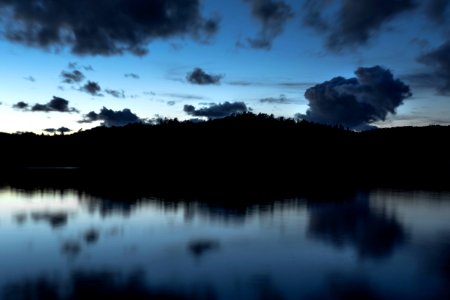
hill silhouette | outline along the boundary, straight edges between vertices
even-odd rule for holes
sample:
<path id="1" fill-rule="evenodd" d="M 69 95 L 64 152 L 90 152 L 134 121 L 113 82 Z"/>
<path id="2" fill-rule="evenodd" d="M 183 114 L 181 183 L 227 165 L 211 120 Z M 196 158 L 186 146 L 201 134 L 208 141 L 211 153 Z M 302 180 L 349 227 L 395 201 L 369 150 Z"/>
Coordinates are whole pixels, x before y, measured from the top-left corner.
<path id="1" fill-rule="evenodd" d="M 369 187 L 382 185 L 397 186 L 449 187 L 447 172 L 450 168 L 450 146 L 446 139 L 450 136 L 450 127 L 438 126 L 379 129 L 362 132 L 355 132 L 346 129 L 260 114 L 247 113 L 203 122 L 163 120 L 156 125 L 142 124 L 133 124 L 123 127 L 100 127 L 68 135 L 46 136 L 29 133 L 15 134 L 0 134 L 0 152 L 3 162 L 0 178 L 5 182 L 18 180 L 36 183 L 46 181 L 66 185 L 77 185 L 106 186 L 112 188 L 119 186 L 173 190 L 181 193 L 190 191 L 224 193 L 232 191 L 292 191 L 310 189 L 322 189 L 352 185 Z"/>

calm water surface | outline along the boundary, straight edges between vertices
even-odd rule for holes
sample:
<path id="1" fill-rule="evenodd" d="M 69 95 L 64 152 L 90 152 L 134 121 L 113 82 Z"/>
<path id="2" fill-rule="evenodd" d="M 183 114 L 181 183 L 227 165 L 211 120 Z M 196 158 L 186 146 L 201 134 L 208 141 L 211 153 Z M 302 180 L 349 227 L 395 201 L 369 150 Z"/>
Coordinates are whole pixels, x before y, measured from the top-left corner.
<path id="1" fill-rule="evenodd" d="M 275 202 L 235 207 L 209 204 L 199 201 L 170 201 L 154 198 L 143 198 L 133 202 L 121 202 L 103 197 L 96 197 L 76 191 L 22 191 L 5 187 L 0 192 L 0 299 L 85 299 L 89 298 L 166 299 L 450 299 L 450 193 L 384 190 L 357 192 L 341 199 L 316 200 L 305 198 L 280 200 Z"/>

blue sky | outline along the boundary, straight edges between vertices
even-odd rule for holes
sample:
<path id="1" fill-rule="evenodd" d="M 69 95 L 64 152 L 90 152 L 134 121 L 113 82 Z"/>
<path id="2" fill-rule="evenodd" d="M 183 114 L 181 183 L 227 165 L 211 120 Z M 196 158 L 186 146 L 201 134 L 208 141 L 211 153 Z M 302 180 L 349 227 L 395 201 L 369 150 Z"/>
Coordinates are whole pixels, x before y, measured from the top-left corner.
<path id="1" fill-rule="evenodd" d="M 198 108 L 225 102 L 243 102 L 254 111 L 289 117 L 307 112 L 309 103 L 304 94 L 307 89 L 338 76 L 350 78 L 359 67 L 372 67 L 378 65 L 391 71 L 394 76 L 409 85 L 413 95 L 396 108 L 397 115 L 389 113 L 385 121 L 377 120 L 370 124 L 380 126 L 450 124 L 450 103 L 447 92 L 439 92 L 435 77 L 445 82 L 447 73 L 436 75 L 436 64 L 419 62 L 418 58 L 434 51 L 445 42 L 446 24 L 437 24 L 426 12 L 428 1 L 394 0 L 401 3 L 413 2 L 416 8 L 403 10 L 370 28 L 368 40 L 348 43 L 338 50 L 327 47 L 327 32 L 305 24 L 305 17 L 312 13 L 304 5 L 309 1 L 243 0 L 215 1 L 201 1 L 200 15 L 218 19 L 218 30 L 208 38 L 184 33 L 176 33 L 163 38 L 151 38 L 147 45 L 149 52 L 141 57 L 128 52 L 116 55 L 104 55 L 96 53 L 73 54 L 71 43 L 55 43 L 46 48 L 12 39 L 7 35 L 7 22 L 12 20 L 21 23 L 23 19 L 12 17 L 1 23 L 0 54 L 2 58 L 0 100 L 0 132 L 32 131 L 40 133 L 43 129 L 65 127 L 75 131 L 100 125 L 101 121 L 79 123 L 89 111 L 99 112 L 103 107 L 116 111 L 128 108 L 141 119 L 151 119 L 157 116 L 184 119 L 192 118 L 184 110 L 184 105 L 192 105 Z M 293 16 L 282 21 L 281 31 L 271 36 L 271 49 L 253 49 L 246 39 L 260 37 L 263 27 L 270 31 L 271 20 L 265 28 L 261 18 L 252 13 L 252 8 L 260 4 L 284 4 L 290 7 Z M 79 112 L 34 111 L 17 109 L 12 106 L 22 100 L 30 105 L 47 103 L 55 96 L 65 99 Z M 198 67 L 207 73 L 222 76 L 220 84 L 198 85 L 190 83 L 185 76 Z M 339 8 L 358 4 L 357 0 L 335 0 L 321 6 L 321 14 L 330 20 L 339 19 Z M 86 79 L 81 84 L 67 84 L 62 82 L 61 71 L 81 70 Z M 99 84 L 102 96 L 94 96 L 79 90 L 89 80 Z M 106 93 L 107 89 L 123 91 L 125 98 L 116 98 Z M 18 9 L 0 0 L 0 11 L 4 16 L 7 9 Z M 279 98 L 283 94 L 285 101 L 276 104 L 272 101 L 261 102 L 260 99 Z M 129 73 L 136 74 L 139 78 L 124 77 Z M 68 63 L 77 63 L 71 69 Z M 428 80 L 423 80 L 424 74 L 428 74 Z M 85 70 L 89 65 L 94 70 Z"/>

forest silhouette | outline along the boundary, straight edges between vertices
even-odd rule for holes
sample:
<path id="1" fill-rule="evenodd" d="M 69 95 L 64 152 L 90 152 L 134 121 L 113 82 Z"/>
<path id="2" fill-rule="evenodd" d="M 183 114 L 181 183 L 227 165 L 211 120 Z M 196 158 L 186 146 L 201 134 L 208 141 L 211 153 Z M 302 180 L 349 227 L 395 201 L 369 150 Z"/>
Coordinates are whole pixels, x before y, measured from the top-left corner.
<path id="1" fill-rule="evenodd" d="M 143 124 L 131 124 L 124 127 L 100 127 L 67 135 L 37 135 L 32 133 L 0 134 L 1 150 L 3 165 L 0 177 L 4 184 L 19 180 L 23 183 L 38 184 L 45 181 L 68 186 L 85 185 L 111 188 L 124 187 L 130 192 L 130 188 L 140 188 L 176 191 L 180 193 L 207 193 L 212 191 L 216 194 L 234 192 L 294 192 L 300 190 L 313 189 L 326 191 L 327 187 L 357 186 L 372 187 L 376 186 L 449 187 L 446 174 L 450 168 L 450 145 L 447 140 L 450 135 L 450 126 L 404 127 L 355 132 L 339 126 L 330 126 L 260 114 L 247 113 L 203 122 L 170 120 L 160 120 L 157 125 Z"/>

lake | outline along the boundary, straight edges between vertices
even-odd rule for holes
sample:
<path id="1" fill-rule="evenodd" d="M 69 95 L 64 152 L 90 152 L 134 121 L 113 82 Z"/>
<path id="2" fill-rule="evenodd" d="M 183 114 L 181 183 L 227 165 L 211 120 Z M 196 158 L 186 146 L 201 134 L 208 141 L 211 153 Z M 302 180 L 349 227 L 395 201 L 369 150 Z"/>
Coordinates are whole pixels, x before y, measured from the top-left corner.
<path id="1" fill-rule="evenodd" d="M 78 190 L 31 189 L 23 190 L 4 186 L 0 191 L 0 299 L 258 299 L 450 299 L 450 192 L 440 192 L 382 189 L 356 191 L 333 198 L 307 196 L 273 201 L 256 201 L 238 205 L 212 199 L 166 199 L 149 196 L 120 202 L 120 196 L 96 196 Z"/>

